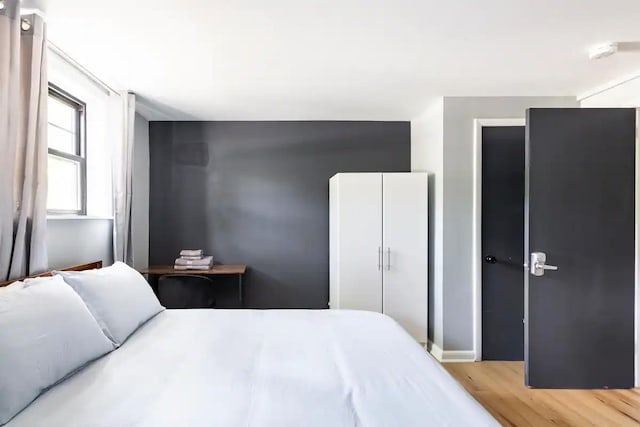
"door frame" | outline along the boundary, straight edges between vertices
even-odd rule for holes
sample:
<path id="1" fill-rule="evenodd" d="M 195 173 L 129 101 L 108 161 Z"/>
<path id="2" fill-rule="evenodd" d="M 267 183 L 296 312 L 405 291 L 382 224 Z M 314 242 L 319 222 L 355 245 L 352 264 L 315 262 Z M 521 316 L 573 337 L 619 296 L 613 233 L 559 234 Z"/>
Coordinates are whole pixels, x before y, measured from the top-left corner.
<path id="1" fill-rule="evenodd" d="M 635 348 L 634 361 L 635 387 L 640 387 L 640 108 L 636 108 L 636 130 L 635 153 L 635 245 L 635 275 L 634 279 L 635 283 L 635 320 L 634 324 L 635 332 Z"/>
<path id="2" fill-rule="evenodd" d="M 475 361 L 480 361 L 482 357 L 482 270 L 481 257 L 482 243 L 481 239 L 482 223 L 481 219 L 482 197 L 482 127 L 511 126 L 526 126 L 525 118 L 490 119 L 476 118 L 474 122 L 473 163 L 473 236 L 472 245 L 473 261 L 472 265 L 473 275 L 472 285 L 473 289 L 473 348 Z M 640 108 L 636 108 L 636 154 L 635 177 L 636 189 L 635 212 L 635 318 L 634 324 L 635 334 L 635 365 L 634 370 L 636 387 L 640 387 Z"/>
<path id="3" fill-rule="evenodd" d="M 481 261 L 482 255 L 482 145 L 482 127 L 495 127 L 526 126 L 526 118 L 503 118 L 493 119 L 475 118 L 474 123 L 473 162 L 473 231 L 472 248 L 473 260 L 472 264 L 473 278 L 472 282 L 473 294 L 473 343 L 474 361 L 478 361 L 482 360 L 482 265 Z"/>

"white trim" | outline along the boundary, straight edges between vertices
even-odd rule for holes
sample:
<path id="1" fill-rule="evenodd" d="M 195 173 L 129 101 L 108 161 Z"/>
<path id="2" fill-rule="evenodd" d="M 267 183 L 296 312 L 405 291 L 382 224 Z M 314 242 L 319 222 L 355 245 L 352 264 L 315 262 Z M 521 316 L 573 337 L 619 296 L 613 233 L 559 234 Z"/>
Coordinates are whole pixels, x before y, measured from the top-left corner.
<path id="1" fill-rule="evenodd" d="M 145 99 L 137 96 L 136 103 L 136 112 L 142 116 L 149 121 L 170 121 L 175 120 L 169 115 L 157 108 Z"/>
<path id="2" fill-rule="evenodd" d="M 482 127 L 489 127 L 512 126 L 525 126 L 527 121 L 523 118 L 497 119 L 485 119 L 479 118 L 474 120 L 473 163 L 473 178 L 474 182 L 473 193 L 473 238 L 472 242 L 473 252 L 473 261 L 472 265 L 473 273 L 473 283 L 472 281 L 473 293 L 473 356 L 472 360 L 480 361 L 482 353 L 482 317 L 481 313 L 482 309 L 481 301 L 482 279 L 481 261 L 482 255 L 481 229 L 482 195 Z M 454 356 L 461 356 L 466 361 L 464 352 L 452 352 L 455 353 L 462 353 Z"/>
<path id="3" fill-rule="evenodd" d="M 436 359 L 439 361 L 442 361 L 443 355 L 443 350 L 437 345 L 430 340 L 429 340 L 427 344 L 427 349 L 430 354 Z"/>
<path id="4" fill-rule="evenodd" d="M 640 78 L 640 71 L 636 71 L 636 72 L 629 74 L 617 79 L 612 80 L 604 84 L 591 89 L 580 94 L 576 98 L 579 103 L 587 99 L 632 81 Z"/>
<path id="5" fill-rule="evenodd" d="M 59 215 L 51 214 L 46 216 L 47 221 L 53 220 L 54 221 L 67 221 L 69 220 L 74 221 L 79 220 L 83 221 L 94 220 L 113 220 L 113 216 L 78 215 L 68 214 L 61 214 Z"/>
<path id="6" fill-rule="evenodd" d="M 49 50 L 65 62 L 77 70 L 86 77 L 99 88 L 103 90 L 107 95 L 111 94 L 121 96 L 120 92 L 113 88 L 97 77 L 87 69 L 80 64 L 71 57 L 56 45 L 49 41 L 47 45 Z"/>
<path id="7" fill-rule="evenodd" d="M 455 351 L 446 351 L 441 348 L 430 340 L 427 344 L 427 348 L 430 354 L 437 360 L 442 363 L 470 362 L 473 362 L 475 359 L 475 353 L 473 350 Z"/>
<path id="8" fill-rule="evenodd" d="M 475 361 L 475 352 L 472 350 L 468 350 L 466 351 L 443 351 L 442 359 L 441 362 L 446 363 L 466 363 Z"/>
<path id="9" fill-rule="evenodd" d="M 35 15 L 39 16 L 44 20 L 46 21 L 46 17 L 45 13 L 41 10 L 36 8 L 20 8 L 20 14 L 21 16 L 30 15 Z"/>

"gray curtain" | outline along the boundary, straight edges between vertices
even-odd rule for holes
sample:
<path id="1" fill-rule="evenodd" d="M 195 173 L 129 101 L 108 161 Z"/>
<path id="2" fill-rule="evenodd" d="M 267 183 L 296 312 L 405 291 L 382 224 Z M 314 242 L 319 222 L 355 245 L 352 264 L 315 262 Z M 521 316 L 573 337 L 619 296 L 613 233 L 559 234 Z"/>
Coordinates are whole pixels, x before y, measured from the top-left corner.
<path id="1" fill-rule="evenodd" d="M 113 122 L 116 133 L 113 148 L 112 164 L 114 221 L 113 242 L 114 260 L 124 262 L 133 267 L 132 229 L 131 225 L 132 203 L 132 177 L 135 112 L 136 99 L 134 94 L 129 92 L 122 92 L 119 99 L 113 102 L 112 107 L 116 117 Z"/>
<path id="2" fill-rule="evenodd" d="M 0 281 L 47 270 L 46 231 L 47 158 L 47 102 L 48 84 L 46 72 L 46 47 L 45 26 L 41 17 L 36 15 L 20 16 L 19 0 L 4 0 L 4 8 L 0 10 Z"/>

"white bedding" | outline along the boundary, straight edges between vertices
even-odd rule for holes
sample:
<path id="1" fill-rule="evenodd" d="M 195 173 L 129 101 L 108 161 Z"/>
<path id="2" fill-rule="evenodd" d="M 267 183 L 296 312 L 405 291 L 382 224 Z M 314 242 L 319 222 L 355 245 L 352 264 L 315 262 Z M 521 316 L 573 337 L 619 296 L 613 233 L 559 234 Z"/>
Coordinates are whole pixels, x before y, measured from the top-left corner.
<path id="1" fill-rule="evenodd" d="M 450 375 L 391 319 L 380 314 L 351 311 L 271 310 L 166 310 L 152 319 L 119 348 L 48 391 L 6 425 L 10 427 L 35 426 L 261 426 L 323 426 L 492 426 L 498 423 Z"/>

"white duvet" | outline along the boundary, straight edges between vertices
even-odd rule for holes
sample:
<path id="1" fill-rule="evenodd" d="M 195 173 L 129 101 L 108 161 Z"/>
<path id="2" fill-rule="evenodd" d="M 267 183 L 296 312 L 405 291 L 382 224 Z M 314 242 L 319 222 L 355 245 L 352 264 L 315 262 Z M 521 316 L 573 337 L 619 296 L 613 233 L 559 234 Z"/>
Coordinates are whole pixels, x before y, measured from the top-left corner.
<path id="1" fill-rule="evenodd" d="M 449 374 L 391 319 L 381 314 L 351 311 L 271 310 L 166 310 L 147 323 L 119 348 L 48 391 L 8 423 L 8 427 L 37 426 L 232 426 L 302 426 L 307 427 L 318 426 L 494 426 L 496 422 Z"/>

